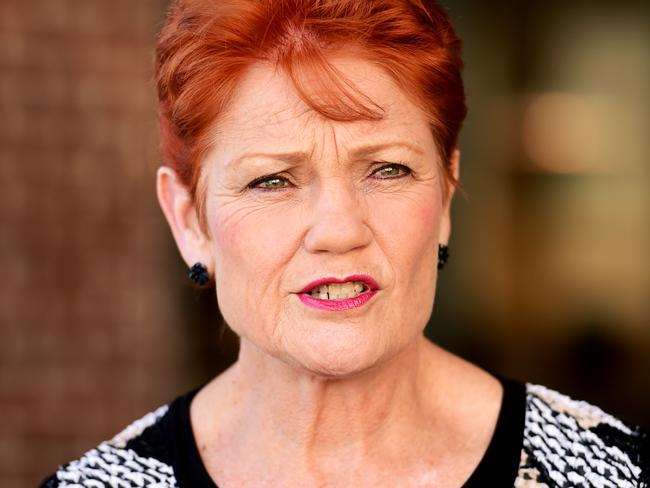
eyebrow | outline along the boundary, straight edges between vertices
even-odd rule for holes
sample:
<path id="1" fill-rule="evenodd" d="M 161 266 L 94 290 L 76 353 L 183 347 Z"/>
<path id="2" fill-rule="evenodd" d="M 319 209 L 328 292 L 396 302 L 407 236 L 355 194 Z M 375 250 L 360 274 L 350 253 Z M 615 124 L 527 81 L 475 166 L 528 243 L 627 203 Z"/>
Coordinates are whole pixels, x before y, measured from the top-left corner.
<path id="1" fill-rule="evenodd" d="M 309 159 L 309 153 L 302 151 L 297 152 L 279 153 L 264 153 L 258 152 L 246 153 L 230 161 L 227 165 L 227 169 L 234 169 L 241 165 L 245 160 L 261 158 L 271 159 L 297 164 Z"/>
<path id="2" fill-rule="evenodd" d="M 246 153 L 230 161 L 227 165 L 228 169 L 233 169 L 238 166 L 247 159 L 256 158 L 264 158 L 278 160 L 295 164 L 302 163 L 310 158 L 310 153 L 303 151 L 298 152 L 276 153 L 264 153 L 258 152 Z M 405 148 L 419 155 L 423 155 L 424 151 L 419 146 L 405 142 L 398 141 L 392 142 L 362 146 L 351 151 L 352 159 L 362 159 L 370 157 L 383 150 L 394 147 L 400 147 Z"/>
<path id="3" fill-rule="evenodd" d="M 402 147 L 420 155 L 424 155 L 424 151 L 419 146 L 405 142 L 398 141 L 394 142 L 364 146 L 363 146 L 356 149 L 351 152 L 353 159 L 360 159 L 369 157 L 383 150 L 393 147 Z"/>

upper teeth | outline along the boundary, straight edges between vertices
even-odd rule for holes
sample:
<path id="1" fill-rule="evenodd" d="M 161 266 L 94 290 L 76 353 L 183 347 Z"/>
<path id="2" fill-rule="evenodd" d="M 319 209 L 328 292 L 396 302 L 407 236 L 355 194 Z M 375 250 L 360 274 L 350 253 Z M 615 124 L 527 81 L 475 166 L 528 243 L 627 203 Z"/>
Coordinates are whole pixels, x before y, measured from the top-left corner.
<path id="1" fill-rule="evenodd" d="M 368 286 L 362 282 L 356 282 L 339 283 L 332 283 L 325 285 L 318 286 L 309 292 L 311 296 L 321 299 L 341 299 L 353 297 L 368 289 Z"/>

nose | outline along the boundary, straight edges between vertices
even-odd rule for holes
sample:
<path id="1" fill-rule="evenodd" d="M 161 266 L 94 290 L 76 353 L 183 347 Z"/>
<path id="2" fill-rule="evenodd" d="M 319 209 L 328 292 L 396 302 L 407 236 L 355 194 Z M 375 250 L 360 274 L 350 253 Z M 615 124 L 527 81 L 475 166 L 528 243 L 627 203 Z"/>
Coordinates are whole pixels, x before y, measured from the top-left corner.
<path id="1" fill-rule="evenodd" d="M 308 230 L 305 236 L 304 245 L 309 252 L 329 252 L 337 254 L 342 254 L 368 245 L 372 238 L 372 233 L 367 224 L 367 205 L 362 196 L 355 190 L 350 182 L 346 182 L 344 177 L 331 177 L 322 182 L 313 189 L 308 210 Z"/>

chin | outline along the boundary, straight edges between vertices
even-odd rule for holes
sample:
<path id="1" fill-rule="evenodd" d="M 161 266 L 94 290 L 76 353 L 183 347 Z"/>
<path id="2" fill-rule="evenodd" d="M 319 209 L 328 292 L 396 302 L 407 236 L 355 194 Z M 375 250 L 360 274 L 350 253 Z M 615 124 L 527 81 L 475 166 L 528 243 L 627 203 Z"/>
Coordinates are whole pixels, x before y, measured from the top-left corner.
<path id="1" fill-rule="evenodd" d="M 311 374 L 328 378 L 343 378 L 359 374 L 371 368 L 386 359 L 389 355 L 385 348 L 381 346 L 381 342 L 378 337 L 370 337 L 366 334 L 362 334 L 359 330 L 347 330 L 341 328 L 335 331 L 311 332 L 305 337 L 293 341 L 294 347 L 289 348 L 285 353 L 293 364 Z"/>

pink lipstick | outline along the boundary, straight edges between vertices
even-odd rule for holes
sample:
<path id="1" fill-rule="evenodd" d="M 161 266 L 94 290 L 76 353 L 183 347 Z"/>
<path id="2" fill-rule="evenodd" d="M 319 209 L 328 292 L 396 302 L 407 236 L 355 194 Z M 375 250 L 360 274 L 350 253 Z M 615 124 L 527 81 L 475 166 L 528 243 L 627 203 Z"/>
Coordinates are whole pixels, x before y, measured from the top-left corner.
<path id="1" fill-rule="evenodd" d="M 329 311 L 338 311 L 347 310 L 360 307 L 369 301 L 378 291 L 379 287 L 376 281 L 371 276 L 360 274 L 352 275 L 342 279 L 331 277 L 318 279 L 305 286 L 298 294 L 299 298 L 303 304 L 317 309 Z M 342 299 L 321 299 L 313 297 L 308 293 L 313 289 L 326 284 L 351 282 L 352 281 L 364 283 L 368 289 L 355 297 Z"/>

